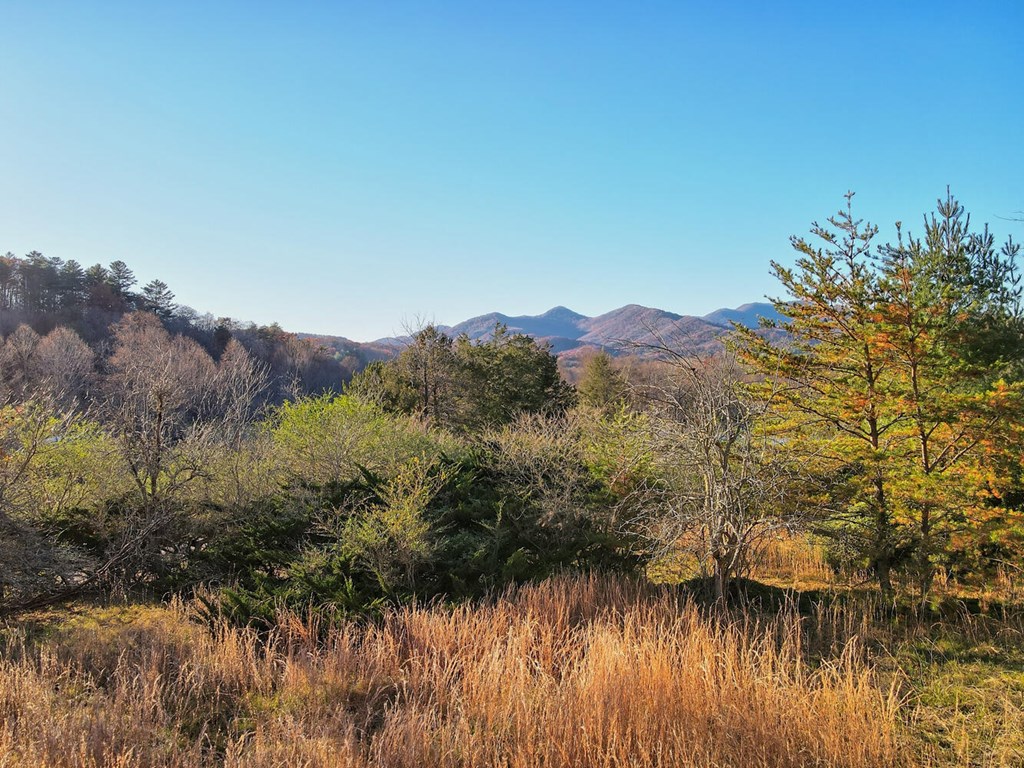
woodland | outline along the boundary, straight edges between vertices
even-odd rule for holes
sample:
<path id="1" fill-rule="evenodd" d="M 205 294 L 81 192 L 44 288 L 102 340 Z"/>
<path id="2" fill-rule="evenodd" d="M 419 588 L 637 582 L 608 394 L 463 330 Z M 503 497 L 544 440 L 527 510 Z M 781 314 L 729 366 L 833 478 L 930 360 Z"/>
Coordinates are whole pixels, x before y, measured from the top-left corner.
<path id="1" fill-rule="evenodd" d="M 857 217 L 850 193 L 837 213 L 792 239 L 793 261 L 773 264 L 779 317 L 758 330 L 736 325 L 719 354 L 694 354 L 682 329 L 654 325 L 613 351 L 593 350 L 569 383 L 549 346 L 499 325 L 485 339 L 453 338 L 427 324 L 391 359 L 370 361 L 285 332 L 181 308 L 160 279 L 139 287 L 127 263 L 88 267 L 38 253 L 0 260 L 0 766 L 519 766 L 1007 766 L 1024 764 L 1024 434 L 1024 323 L 1017 243 L 998 240 L 949 193 L 913 225 L 896 225 L 890 237 Z"/>

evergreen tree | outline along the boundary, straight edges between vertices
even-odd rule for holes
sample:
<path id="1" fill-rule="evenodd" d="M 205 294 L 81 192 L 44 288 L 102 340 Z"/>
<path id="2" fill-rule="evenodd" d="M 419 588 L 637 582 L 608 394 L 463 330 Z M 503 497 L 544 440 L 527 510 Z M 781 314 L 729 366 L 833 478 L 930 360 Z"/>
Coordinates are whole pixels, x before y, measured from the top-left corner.
<path id="1" fill-rule="evenodd" d="M 504 326 L 498 325 L 489 340 L 474 342 L 464 335 L 455 341 L 431 325 L 421 330 L 395 360 L 370 366 L 352 381 L 349 392 L 394 411 L 418 414 L 433 424 L 456 430 L 472 430 L 508 424 L 522 414 L 562 412 L 572 402 L 572 388 L 561 379 L 555 357 L 548 348 L 521 334 L 509 334 Z"/>
<path id="2" fill-rule="evenodd" d="M 1007 383 L 1002 375 L 1020 365 L 1021 327 L 1012 242 L 997 254 L 987 233 L 971 234 L 962 206 L 949 196 L 926 223 L 924 240 L 909 238 L 873 251 L 876 228 L 853 218 L 850 193 L 845 207 L 824 226 L 811 226 L 820 247 L 800 237 L 791 239 L 799 255 L 794 269 L 771 264 L 788 296 L 772 303 L 785 319 L 775 326 L 787 332 L 787 339 L 778 345 L 748 329 L 739 329 L 738 353 L 762 375 L 787 384 L 776 389 L 804 441 L 815 448 L 821 471 L 843 481 L 834 487 L 827 529 L 851 542 L 875 573 L 883 594 L 892 595 L 891 569 L 912 555 L 923 596 L 930 588 L 935 557 L 946 547 L 954 527 L 969 528 L 988 453 L 1019 420 L 1020 386 Z M 1014 340 L 1001 355 L 992 353 L 990 333 Z"/>
<path id="3" fill-rule="evenodd" d="M 14 308 L 16 300 L 17 290 L 16 284 L 17 278 L 17 260 L 13 253 L 9 252 L 0 257 L 0 310 L 9 310 Z"/>
<path id="4" fill-rule="evenodd" d="M 627 382 L 621 372 L 615 368 L 611 356 L 602 350 L 585 361 L 577 389 L 582 403 L 607 411 L 615 409 L 626 399 Z"/>
<path id="5" fill-rule="evenodd" d="M 796 236 L 790 239 L 799 256 L 793 269 L 772 261 L 772 273 L 786 290 L 786 298 L 772 300 L 776 310 L 786 318 L 775 325 L 787 333 L 787 342 L 777 346 L 750 330 L 738 329 L 741 340 L 737 349 L 740 357 L 765 376 L 790 383 L 776 391 L 802 430 L 800 439 L 818 445 L 811 451 L 822 457 L 823 469 L 848 478 L 845 509 L 836 510 L 830 521 L 833 531 L 853 539 L 874 572 L 884 596 L 893 594 L 891 575 L 900 547 L 887 482 L 887 465 L 894 451 L 893 430 L 902 417 L 884 397 L 886 363 L 877 343 L 876 312 L 880 295 L 870 251 L 877 228 L 853 217 L 852 193 L 848 193 L 845 206 L 823 226 L 815 222 L 810 229 L 815 241 Z"/>
<path id="6" fill-rule="evenodd" d="M 134 296 L 130 291 L 137 281 L 133 272 L 123 261 L 115 260 L 109 265 L 108 282 L 114 295 L 120 303 L 122 311 L 130 309 L 134 306 Z"/>
<path id="7" fill-rule="evenodd" d="M 154 279 L 145 285 L 142 290 L 142 300 L 145 309 L 155 314 L 164 320 L 170 320 L 174 315 L 177 308 L 173 301 L 174 297 L 167 284 L 158 279 Z"/>
<path id="8" fill-rule="evenodd" d="M 477 429 L 510 423 L 522 414 L 560 413 L 572 404 L 574 394 L 571 387 L 563 381 L 558 370 L 557 359 L 546 344 L 542 345 L 524 334 L 510 334 L 504 325 L 498 324 L 488 340 L 473 343 L 465 335 L 457 340 L 455 347 L 462 378 L 462 393 L 459 421 L 462 428 Z"/>
<path id="9" fill-rule="evenodd" d="M 89 306 L 95 309 L 110 312 L 116 311 L 123 305 L 114 291 L 113 282 L 109 271 L 100 264 L 96 264 L 85 270 L 85 289 L 88 295 L 87 301 Z"/>
<path id="10" fill-rule="evenodd" d="M 998 253 L 988 232 L 972 233 L 964 207 L 949 195 L 925 221 L 924 238 L 904 237 L 901 227 L 897 243 L 880 249 L 878 322 L 879 346 L 889 365 L 887 394 L 903 417 L 895 433 L 904 439 L 899 471 L 892 478 L 893 496 L 901 520 L 910 528 L 915 552 L 915 567 L 922 596 L 929 594 L 936 559 L 957 529 L 976 522 L 971 515 L 979 510 L 971 501 L 985 463 L 994 448 L 1011 437 L 1007 430 L 1019 419 L 1020 389 L 1004 377 L 1021 369 L 1022 333 L 1015 260 L 1017 248 L 1011 241 Z"/>
<path id="11" fill-rule="evenodd" d="M 60 304 L 63 309 L 77 311 L 86 301 L 86 277 L 85 272 L 79 263 L 74 260 L 69 260 L 62 265 L 59 275 L 60 295 Z"/>

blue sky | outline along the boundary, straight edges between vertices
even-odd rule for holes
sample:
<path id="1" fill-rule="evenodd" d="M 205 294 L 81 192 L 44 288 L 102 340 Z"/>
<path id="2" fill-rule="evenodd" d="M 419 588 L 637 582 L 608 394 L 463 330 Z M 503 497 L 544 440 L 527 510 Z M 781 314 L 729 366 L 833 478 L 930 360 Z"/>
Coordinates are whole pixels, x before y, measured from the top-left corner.
<path id="1" fill-rule="evenodd" d="M 852 188 L 860 213 L 890 234 L 893 220 L 915 223 L 949 184 L 979 222 L 990 221 L 997 234 L 1024 237 L 1024 224 L 1000 220 L 1024 209 L 1024 2 L 922 3 L 517 2 L 61 3 L 0 1 L 0 251 L 37 251 L 86 264 L 124 259 L 144 282 L 158 276 L 187 304 L 205 312 L 365 340 L 389 334 L 417 316 L 449 324 L 486 311 L 535 314 L 559 303 L 592 315 L 634 302 L 697 315 L 775 293 L 768 260 L 791 260 L 788 238 L 835 211 Z"/>

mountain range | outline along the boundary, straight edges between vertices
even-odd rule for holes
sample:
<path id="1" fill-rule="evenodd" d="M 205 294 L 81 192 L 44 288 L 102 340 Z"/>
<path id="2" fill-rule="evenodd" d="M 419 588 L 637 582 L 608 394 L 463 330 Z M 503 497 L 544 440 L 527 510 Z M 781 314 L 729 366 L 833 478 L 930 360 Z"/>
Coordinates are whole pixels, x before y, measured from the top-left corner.
<path id="1" fill-rule="evenodd" d="M 723 308 L 702 316 L 682 315 L 660 309 L 631 304 L 594 317 L 585 316 L 562 306 L 555 307 L 539 315 L 512 316 L 495 312 L 471 318 L 452 326 L 438 325 L 438 329 L 453 337 L 465 334 L 472 340 L 486 340 L 492 335 L 497 324 L 504 324 L 509 332 L 525 334 L 548 344 L 565 366 L 571 367 L 583 356 L 596 349 L 603 349 L 614 355 L 627 354 L 643 354 L 643 344 L 655 341 L 658 337 L 691 354 L 712 354 L 722 349 L 722 338 L 732 330 L 732 323 L 751 328 L 758 328 L 760 318 L 779 319 L 780 315 L 770 303 L 747 303 L 737 308 Z M 367 343 L 354 342 L 343 337 L 299 334 L 318 341 L 342 356 L 353 355 L 365 363 L 393 356 L 411 340 L 409 336 L 383 338 Z"/>

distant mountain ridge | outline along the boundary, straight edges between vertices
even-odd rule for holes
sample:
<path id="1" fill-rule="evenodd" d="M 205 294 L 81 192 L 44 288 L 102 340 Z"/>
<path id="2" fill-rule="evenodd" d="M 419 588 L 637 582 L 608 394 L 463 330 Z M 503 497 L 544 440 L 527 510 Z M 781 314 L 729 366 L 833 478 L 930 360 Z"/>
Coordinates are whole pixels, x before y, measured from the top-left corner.
<path id="1" fill-rule="evenodd" d="M 587 322 L 592 319 L 559 305 L 538 316 L 510 316 L 495 312 L 472 318 L 452 326 L 447 332 L 456 337 L 464 333 L 474 340 L 489 337 L 498 323 L 506 325 L 510 331 L 529 335 L 535 338 L 560 338 L 575 339 L 581 337 Z"/>
<path id="2" fill-rule="evenodd" d="M 468 319 L 444 330 L 455 338 L 463 333 L 473 340 L 488 339 L 498 322 L 504 324 L 510 332 L 525 334 L 550 344 L 553 351 L 561 356 L 592 348 L 606 349 L 613 354 L 636 353 L 639 345 L 656 341 L 658 337 L 698 354 L 712 353 L 721 349 L 723 337 L 733 329 L 733 323 L 750 328 L 759 328 L 761 318 L 775 320 L 781 317 L 770 303 L 747 303 L 737 308 L 723 308 L 701 317 L 678 314 L 660 309 L 631 304 L 594 317 L 585 316 L 562 306 L 555 307 L 540 315 L 511 316 L 496 312 Z"/>
<path id="3" fill-rule="evenodd" d="M 526 334 L 549 345 L 569 368 L 582 356 L 595 349 L 603 349 L 614 355 L 643 353 L 643 345 L 661 338 L 693 354 L 713 354 L 723 349 L 723 339 L 732 329 L 732 323 L 749 328 L 758 328 L 761 318 L 775 320 L 781 317 L 770 303 L 754 302 L 735 308 L 722 308 L 703 316 L 682 315 L 660 309 L 631 304 L 594 317 L 588 317 L 563 306 L 557 306 L 539 315 L 510 315 L 494 312 L 467 319 L 453 326 L 437 325 L 438 329 L 454 338 L 464 334 L 473 341 L 490 339 L 497 324 L 504 324 L 509 332 Z M 341 355 L 354 355 L 368 362 L 393 356 L 410 341 L 410 337 L 388 337 L 365 343 L 354 342 L 343 337 L 308 335 Z"/>

